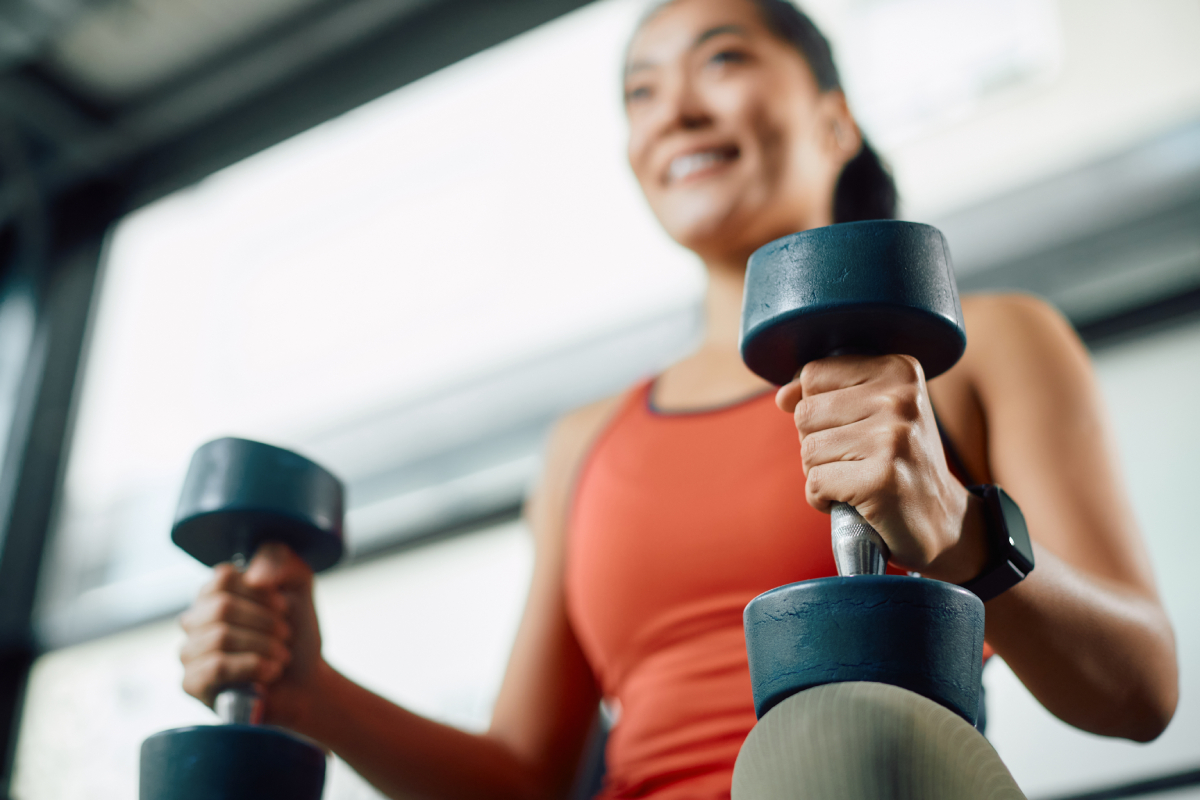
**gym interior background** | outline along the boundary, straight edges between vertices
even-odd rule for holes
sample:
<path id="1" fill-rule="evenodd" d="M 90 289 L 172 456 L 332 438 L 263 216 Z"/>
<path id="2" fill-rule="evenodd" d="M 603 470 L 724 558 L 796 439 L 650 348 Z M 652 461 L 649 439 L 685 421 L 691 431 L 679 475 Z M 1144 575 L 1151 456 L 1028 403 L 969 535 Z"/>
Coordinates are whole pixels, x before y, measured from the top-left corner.
<path id="1" fill-rule="evenodd" d="M 158 730 L 213 718 L 180 690 L 178 614 L 207 573 L 167 540 L 173 505 L 192 449 L 219 434 L 243 435 L 298 449 L 332 468 L 349 484 L 348 560 L 317 583 L 328 658 L 354 678 L 416 710 L 475 729 L 485 727 L 523 600 L 532 555 L 516 511 L 538 464 L 540 441 L 554 416 L 661 368 L 697 342 L 700 268 L 658 230 L 623 162 L 620 53 L 644 0 L 108 0 L 18 0 L 0 8 L 0 757 L 0 789 L 21 800 L 135 797 L 139 741 Z M 907 218 L 938 224 L 951 242 L 963 291 L 1018 289 L 1046 295 L 1072 320 L 1093 351 L 1127 479 L 1179 642 L 1183 697 L 1171 728 L 1150 746 L 1106 740 L 1070 729 L 1042 710 L 998 659 L 986 668 L 990 738 L 1029 797 L 1200 797 L 1200 546 L 1194 506 L 1200 431 L 1200 4 L 1187 0 L 808 0 L 804 5 L 832 37 L 858 118 L 895 169 Z M 325 794 L 333 800 L 378 796 L 343 764 L 335 763 Z"/>

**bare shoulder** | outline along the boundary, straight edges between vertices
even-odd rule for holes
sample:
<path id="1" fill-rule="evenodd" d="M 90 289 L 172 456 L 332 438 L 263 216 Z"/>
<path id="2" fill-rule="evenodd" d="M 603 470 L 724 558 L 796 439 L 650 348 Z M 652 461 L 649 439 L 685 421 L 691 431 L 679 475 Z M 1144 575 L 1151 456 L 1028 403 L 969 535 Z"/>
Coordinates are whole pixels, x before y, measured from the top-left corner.
<path id="1" fill-rule="evenodd" d="M 1070 324 L 1057 309 L 1041 298 L 1027 294 L 1006 293 L 969 295 L 961 300 L 967 332 L 968 345 L 962 364 L 972 383 L 978 385 L 990 383 L 990 378 L 1011 377 L 1013 373 L 1062 368 L 1086 370 L 1088 359 L 1085 348 Z"/>
<path id="2" fill-rule="evenodd" d="M 1073 340 L 1077 338 L 1070 324 L 1055 307 L 1040 297 L 1019 293 L 970 294 L 961 299 L 969 345 L 979 343 L 985 351 L 1009 343 L 1019 343 L 1034 339 L 1044 341 L 1048 339 Z"/>
<path id="3" fill-rule="evenodd" d="M 574 486 L 579 470 L 593 444 L 613 417 L 627 396 L 627 392 L 583 406 L 569 413 L 558 420 L 553 427 L 544 450 L 541 475 L 526 503 L 525 514 L 539 546 L 561 539 Z"/>

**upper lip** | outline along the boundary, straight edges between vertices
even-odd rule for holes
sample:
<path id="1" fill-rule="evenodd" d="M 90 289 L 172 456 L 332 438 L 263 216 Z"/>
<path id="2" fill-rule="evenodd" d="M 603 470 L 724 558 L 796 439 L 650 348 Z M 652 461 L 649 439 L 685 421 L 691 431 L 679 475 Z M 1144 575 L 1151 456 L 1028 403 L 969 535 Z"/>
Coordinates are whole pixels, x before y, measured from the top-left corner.
<path id="1" fill-rule="evenodd" d="M 661 182 L 667 185 L 671 180 L 670 172 L 673 162 L 683 157 L 710 152 L 729 152 L 737 155 L 740 151 L 733 141 L 714 141 L 689 146 L 669 153 L 663 160 L 659 173 Z"/>

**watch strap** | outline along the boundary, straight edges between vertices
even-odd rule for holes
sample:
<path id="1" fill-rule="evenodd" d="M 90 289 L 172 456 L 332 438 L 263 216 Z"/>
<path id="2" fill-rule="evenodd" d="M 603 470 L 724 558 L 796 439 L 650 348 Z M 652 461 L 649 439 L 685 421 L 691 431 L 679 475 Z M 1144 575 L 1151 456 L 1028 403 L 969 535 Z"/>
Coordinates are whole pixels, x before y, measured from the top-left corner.
<path id="1" fill-rule="evenodd" d="M 979 576 L 960 585 L 978 596 L 985 602 L 1004 592 L 1024 579 L 1035 566 L 1032 548 L 1024 518 L 1018 506 L 999 486 L 992 483 L 968 487 L 968 491 L 981 498 L 988 546 L 988 563 Z"/>

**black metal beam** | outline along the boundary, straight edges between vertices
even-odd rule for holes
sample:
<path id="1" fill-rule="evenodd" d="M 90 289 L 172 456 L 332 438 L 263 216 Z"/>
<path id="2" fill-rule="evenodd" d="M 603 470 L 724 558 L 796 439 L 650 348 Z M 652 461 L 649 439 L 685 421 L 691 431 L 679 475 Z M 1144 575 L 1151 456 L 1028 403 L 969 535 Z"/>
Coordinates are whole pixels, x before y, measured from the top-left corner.
<path id="1" fill-rule="evenodd" d="M 69 432 L 74 393 L 105 233 L 120 206 L 120 193 L 109 186 L 90 186 L 61 199 L 52 208 L 53 238 L 42 268 L 35 271 L 36 327 L 23 381 L 22 395 L 3 462 L 0 491 L 7 499 L 8 515 L 0 514 L 0 796 L 9 791 L 22 702 L 28 671 L 36 655 L 31 619 L 51 515 L 61 478 L 62 459 Z"/>
<path id="2" fill-rule="evenodd" d="M 1200 767 L 1155 778 L 1122 784 L 1105 789 L 1076 794 L 1056 796 L 1047 800 L 1123 800 L 1127 798 L 1147 797 L 1187 787 L 1200 786 Z"/>
<path id="3" fill-rule="evenodd" d="M 1084 342 L 1093 349 L 1098 349 L 1135 338 L 1139 338 L 1182 325 L 1192 324 L 1200 320 L 1200 285 L 1186 291 L 1097 320 L 1078 325 L 1077 330 Z"/>
<path id="4" fill-rule="evenodd" d="M 204 177 L 217 170 L 382 95 L 587 4 L 591 0 L 442 0 L 401 18 L 350 49 L 295 74 L 264 97 L 251 98 L 137 158 L 130 168 L 135 203 L 144 203 Z"/>

